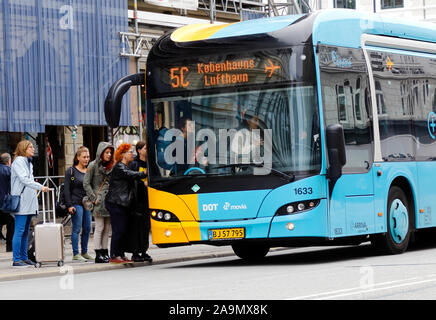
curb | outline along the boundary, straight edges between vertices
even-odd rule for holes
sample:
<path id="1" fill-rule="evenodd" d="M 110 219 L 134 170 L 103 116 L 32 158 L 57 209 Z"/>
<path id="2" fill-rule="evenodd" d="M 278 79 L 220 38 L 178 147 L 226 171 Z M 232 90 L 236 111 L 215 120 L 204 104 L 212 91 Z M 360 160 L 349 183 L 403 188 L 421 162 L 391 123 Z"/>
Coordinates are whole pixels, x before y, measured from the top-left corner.
<path id="1" fill-rule="evenodd" d="M 112 264 L 108 263 L 100 264 L 96 264 L 93 262 L 89 262 L 89 265 L 66 265 L 59 267 L 55 264 L 48 264 L 31 272 L 27 272 L 7 274 L 0 274 L 0 282 L 8 281 L 32 279 L 61 276 L 64 274 L 79 274 L 115 270 L 136 268 L 149 266 L 152 265 L 156 265 L 192 261 L 206 259 L 220 258 L 232 256 L 236 257 L 233 252 L 221 252 L 223 253 L 200 254 L 187 256 L 183 257 L 165 258 L 151 262 L 138 262 L 122 264 Z M 280 251 L 290 249 L 287 247 L 282 247 L 278 248 L 271 248 L 270 252 Z M 31 269 L 30 267 L 25 270 Z"/>
<path id="2" fill-rule="evenodd" d="M 49 277 L 61 276 L 66 273 L 71 274 L 78 274 L 114 270 L 127 269 L 150 266 L 151 265 L 156 265 L 205 259 L 225 257 L 234 255 L 233 253 L 225 252 L 227 253 L 203 254 L 173 258 L 162 259 L 151 262 L 138 262 L 122 264 L 112 264 L 108 263 L 100 264 L 96 264 L 93 262 L 89 262 L 89 265 L 65 265 L 59 268 L 55 263 L 44 265 L 42 267 L 31 272 L 26 272 L 7 274 L 0 274 L 0 282 L 7 281 L 21 280 L 42 278 Z M 29 267 L 25 270 L 33 269 Z"/>

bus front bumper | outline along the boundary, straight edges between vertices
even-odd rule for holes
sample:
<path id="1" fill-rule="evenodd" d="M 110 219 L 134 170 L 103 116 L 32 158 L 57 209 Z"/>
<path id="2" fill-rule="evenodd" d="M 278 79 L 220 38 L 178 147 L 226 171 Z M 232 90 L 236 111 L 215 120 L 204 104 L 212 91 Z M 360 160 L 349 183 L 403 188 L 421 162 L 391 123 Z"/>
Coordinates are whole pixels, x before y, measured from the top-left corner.
<path id="1" fill-rule="evenodd" d="M 164 222 L 151 219 L 153 244 L 165 246 L 174 245 L 188 245 L 192 243 L 203 243 L 219 245 L 224 244 L 229 244 L 229 241 L 244 239 L 266 239 L 289 238 L 322 237 L 328 237 L 328 233 L 326 209 L 326 202 L 324 198 L 317 207 L 311 210 L 297 214 L 268 217 L 259 217 L 252 219 L 221 221 L 200 221 Z M 220 233 L 225 236 L 221 239 L 215 239 L 211 238 L 215 230 L 225 231 Z M 238 230 L 243 229 L 243 237 L 239 237 L 240 233 L 232 234 L 232 230 Z"/>

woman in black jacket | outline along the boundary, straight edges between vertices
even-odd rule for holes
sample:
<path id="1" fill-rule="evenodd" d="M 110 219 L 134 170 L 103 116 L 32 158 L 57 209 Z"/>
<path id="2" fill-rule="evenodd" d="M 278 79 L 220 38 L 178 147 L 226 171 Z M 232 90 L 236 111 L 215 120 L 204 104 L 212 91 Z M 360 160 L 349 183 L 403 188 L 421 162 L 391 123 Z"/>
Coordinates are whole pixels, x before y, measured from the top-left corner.
<path id="1" fill-rule="evenodd" d="M 123 143 L 117 149 L 114 156 L 116 163 L 112 171 L 109 186 L 109 190 L 105 200 L 106 207 L 110 213 L 112 227 L 111 250 L 111 263 L 120 263 L 133 262 L 125 257 L 124 248 L 124 239 L 127 228 L 128 220 L 131 209 L 134 205 L 134 192 L 135 180 L 140 180 L 146 177 L 145 172 L 136 172 L 129 169 L 128 164 L 134 159 L 134 155 L 131 144 Z"/>

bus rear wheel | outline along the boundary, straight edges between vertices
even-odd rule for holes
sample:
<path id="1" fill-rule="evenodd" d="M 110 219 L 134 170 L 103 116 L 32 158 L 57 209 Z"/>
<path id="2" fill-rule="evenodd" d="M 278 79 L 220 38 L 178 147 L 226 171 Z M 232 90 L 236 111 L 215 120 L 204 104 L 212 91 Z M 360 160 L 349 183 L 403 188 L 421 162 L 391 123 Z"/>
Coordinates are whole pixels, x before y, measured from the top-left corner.
<path id="1" fill-rule="evenodd" d="M 235 254 L 240 258 L 244 260 L 251 261 L 259 260 L 265 257 L 271 248 L 268 245 L 256 243 L 236 243 L 232 245 L 232 248 Z"/>
<path id="2" fill-rule="evenodd" d="M 407 248 L 409 243 L 411 230 L 410 219 L 411 207 L 402 189 L 396 186 L 390 188 L 388 195 L 387 216 L 387 233 L 382 236 L 376 236 L 373 240 L 373 245 L 383 253 L 390 254 L 396 254 L 403 253 Z"/>

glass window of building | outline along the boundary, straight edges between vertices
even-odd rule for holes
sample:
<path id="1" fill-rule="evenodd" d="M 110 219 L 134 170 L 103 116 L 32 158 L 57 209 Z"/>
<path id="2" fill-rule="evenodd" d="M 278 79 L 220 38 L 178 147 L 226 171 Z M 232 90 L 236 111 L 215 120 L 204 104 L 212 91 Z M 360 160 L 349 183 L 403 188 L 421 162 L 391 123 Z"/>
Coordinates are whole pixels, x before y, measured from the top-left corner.
<path id="1" fill-rule="evenodd" d="M 386 9 L 399 8 L 403 8 L 404 6 L 404 0 L 381 0 L 381 9 Z"/>
<path id="2" fill-rule="evenodd" d="M 354 0 L 334 0 L 334 7 L 337 8 L 341 8 L 356 9 L 356 1 Z"/>

